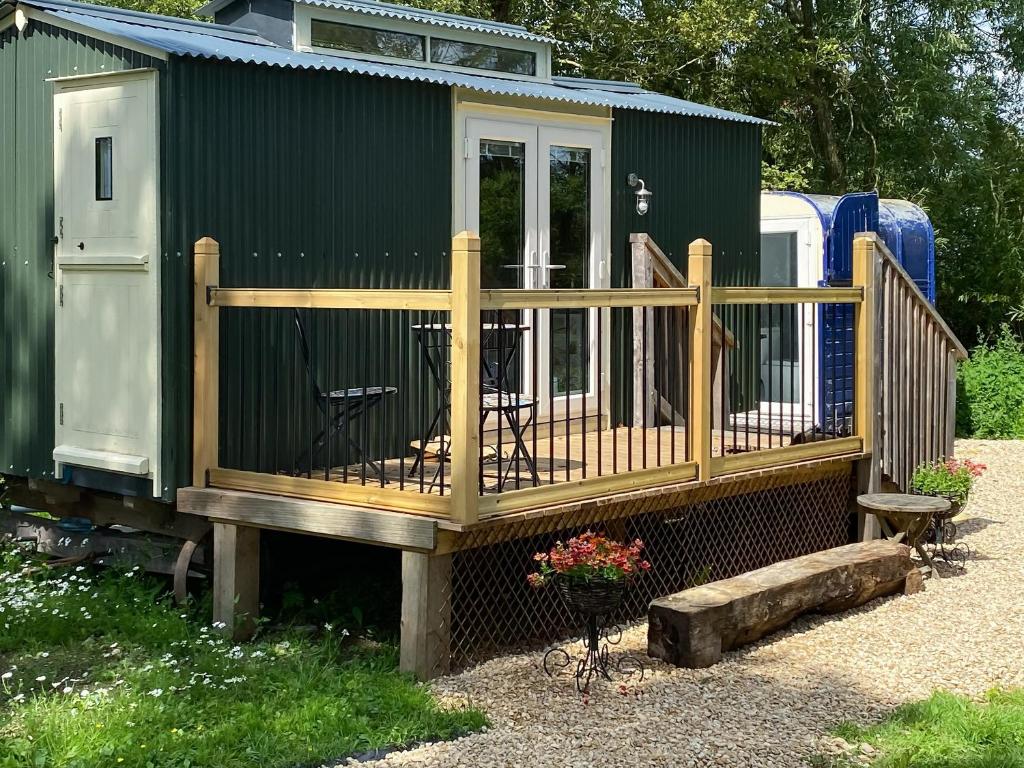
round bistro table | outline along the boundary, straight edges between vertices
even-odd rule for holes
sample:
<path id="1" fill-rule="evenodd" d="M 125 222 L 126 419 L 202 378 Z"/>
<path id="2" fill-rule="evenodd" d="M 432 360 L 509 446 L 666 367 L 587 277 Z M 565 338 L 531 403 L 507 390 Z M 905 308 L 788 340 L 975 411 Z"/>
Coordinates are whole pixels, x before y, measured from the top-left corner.
<path id="1" fill-rule="evenodd" d="M 907 544 L 913 546 L 934 575 L 939 577 L 933 561 L 922 544 L 922 537 L 927 530 L 934 515 L 947 511 L 950 507 L 949 500 L 933 496 L 888 493 L 858 495 L 857 501 L 860 507 L 876 515 L 887 535 L 892 537 L 897 531 L 905 534 Z"/>

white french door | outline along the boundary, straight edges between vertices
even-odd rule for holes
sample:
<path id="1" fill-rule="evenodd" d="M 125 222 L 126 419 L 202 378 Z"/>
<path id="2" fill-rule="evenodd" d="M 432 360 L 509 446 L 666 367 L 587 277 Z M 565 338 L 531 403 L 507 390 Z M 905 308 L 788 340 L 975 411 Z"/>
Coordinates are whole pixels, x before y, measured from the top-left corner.
<path id="1" fill-rule="evenodd" d="M 760 411 L 785 419 L 812 419 L 817 380 L 813 362 L 816 358 L 816 305 L 779 305 L 763 308 L 761 313 L 759 387 Z M 821 278 L 822 256 L 811 253 L 813 244 L 807 219 L 772 219 L 762 221 L 760 268 L 761 286 L 815 288 Z"/>
<path id="2" fill-rule="evenodd" d="M 603 163 L 606 136 L 601 130 L 574 126 L 541 124 L 535 121 L 466 117 L 465 200 L 465 227 L 478 232 L 481 238 L 481 280 L 483 288 L 522 288 L 535 289 L 600 287 L 606 284 L 604 229 L 606 222 Z M 557 416 L 595 411 L 599 379 L 597 366 L 598 340 L 596 332 L 598 310 L 561 310 L 524 311 L 517 321 L 529 329 L 523 334 L 519 388 L 538 398 L 540 413 Z"/>

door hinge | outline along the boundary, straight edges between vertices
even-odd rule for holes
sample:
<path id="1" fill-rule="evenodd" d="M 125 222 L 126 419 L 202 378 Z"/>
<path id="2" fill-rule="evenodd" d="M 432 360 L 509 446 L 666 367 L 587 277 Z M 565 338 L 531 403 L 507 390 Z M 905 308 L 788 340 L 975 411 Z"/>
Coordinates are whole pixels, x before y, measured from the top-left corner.
<path id="1" fill-rule="evenodd" d="M 464 140 L 464 159 L 471 159 L 471 147 L 470 140 L 467 136 Z"/>
<path id="2" fill-rule="evenodd" d="M 64 216 L 59 217 L 58 236 L 59 239 L 63 239 L 64 235 Z"/>
<path id="3" fill-rule="evenodd" d="M 64 285 L 60 284 L 59 289 L 59 306 L 62 307 L 64 306 L 64 293 L 63 286 Z"/>
<path id="4" fill-rule="evenodd" d="M 58 130 L 62 132 L 63 128 L 63 108 L 58 108 Z"/>
<path id="5" fill-rule="evenodd" d="M 59 407 L 59 423 L 62 427 L 64 424 L 64 404 L 60 402 Z"/>

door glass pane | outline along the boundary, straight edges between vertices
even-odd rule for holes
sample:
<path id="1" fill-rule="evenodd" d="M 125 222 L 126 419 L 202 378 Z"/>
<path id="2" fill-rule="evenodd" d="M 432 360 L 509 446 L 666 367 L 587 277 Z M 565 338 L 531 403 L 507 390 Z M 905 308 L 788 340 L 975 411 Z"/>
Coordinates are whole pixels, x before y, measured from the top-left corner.
<path id="1" fill-rule="evenodd" d="M 525 208 L 525 168 L 526 148 L 524 143 L 484 139 L 480 140 L 479 180 L 479 232 L 481 240 L 481 287 L 486 288 L 522 288 L 524 276 Z"/>
<path id="2" fill-rule="evenodd" d="M 800 403 L 802 378 L 800 368 L 801 331 L 798 305 L 765 305 L 761 311 L 761 400 L 765 402 Z M 761 285 L 768 287 L 798 287 L 797 232 L 765 233 L 761 235 Z"/>
<path id="3" fill-rule="evenodd" d="M 590 288 L 591 210 L 591 151 L 587 149 L 553 146 L 549 150 L 550 197 L 549 205 L 550 217 L 550 285 L 554 288 Z M 556 395 L 585 393 L 589 388 L 589 318 L 587 309 L 551 310 L 551 365 L 552 386 Z"/>
<path id="4" fill-rule="evenodd" d="M 112 165 L 112 137 L 100 137 L 95 139 L 95 200 L 100 201 L 109 201 L 113 200 L 112 177 L 113 172 Z"/>

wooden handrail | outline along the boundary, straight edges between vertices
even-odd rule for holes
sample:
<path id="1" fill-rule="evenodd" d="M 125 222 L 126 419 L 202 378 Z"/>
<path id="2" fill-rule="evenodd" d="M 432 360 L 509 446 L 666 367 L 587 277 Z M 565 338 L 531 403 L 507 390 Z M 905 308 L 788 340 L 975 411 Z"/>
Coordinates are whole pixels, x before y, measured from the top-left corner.
<path id="1" fill-rule="evenodd" d="M 267 289 L 211 287 L 209 291 L 209 305 L 216 307 L 344 309 L 399 310 L 450 310 L 452 302 L 451 291 L 439 290 L 341 289 Z"/>
<path id="2" fill-rule="evenodd" d="M 716 286 L 711 289 L 711 303 L 718 304 L 858 304 L 864 300 L 864 292 L 862 287 L 825 287 L 803 288 L 781 287 L 730 287 Z"/>
<path id="3" fill-rule="evenodd" d="M 575 308 L 696 306 L 699 302 L 698 292 L 694 287 L 672 289 L 663 288 L 651 289 L 624 288 L 614 289 L 503 289 L 485 290 L 481 292 L 481 310 L 528 309 L 568 309 Z"/>

